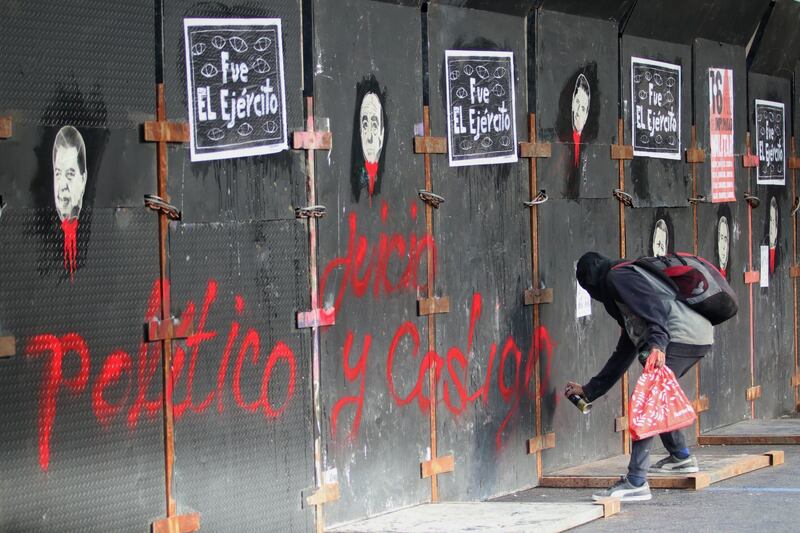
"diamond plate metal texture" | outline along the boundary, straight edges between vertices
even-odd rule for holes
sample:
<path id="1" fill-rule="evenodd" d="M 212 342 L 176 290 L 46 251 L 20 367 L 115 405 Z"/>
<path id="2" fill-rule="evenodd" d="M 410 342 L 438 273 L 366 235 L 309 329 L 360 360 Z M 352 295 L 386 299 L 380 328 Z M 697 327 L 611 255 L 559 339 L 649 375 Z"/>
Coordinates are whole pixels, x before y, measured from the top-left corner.
<path id="1" fill-rule="evenodd" d="M 0 220 L 0 334 L 17 337 L 17 355 L 0 362 L 0 531 L 146 531 L 152 519 L 164 513 L 164 454 L 160 409 L 150 417 L 143 410 L 133 426 L 128 419 L 138 391 L 139 356 L 147 303 L 158 269 L 156 217 L 144 209 L 92 210 L 85 206 L 80 219 L 77 241 L 77 268 L 73 282 L 64 268 L 61 229 L 53 209 L 5 209 Z M 38 434 L 47 365 L 53 358 L 48 349 L 40 353 L 31 342 L 36 335 L 50 334 L 61 337 L 70 333 L 81 335 L 88 347 L 90 364 L 87 382 L 73 393 L 65 383 L 56 395 L 56 410 L 49 446 L 49 462 L 44 470 L 39 453 L 42 440 Z M 123 407 L 101 424 L 92 407 L 104 363 L 115 350 L 125 350 L 133 365 L 102 391 L 104 400 Z M 71 350 L 63 356 L 62 373 L 65 381 L 74 381 L 80 370 L 78 354 Z M 146 400 L 157 401 L 161 390 L 160 373 L 155 373 L 145 393 Z M 161 357 L 155 345 L 149 349 L 151 361 Z"/>
<path id="2" fill-rule="evenodd" d="M 173 313 L 178 317 L 195 304 L 194 331 L 200 338 L 200 318 L 206 297 L 209 303 L 203 336 L 209 338 L 200 345 L 195 361 L 191 392 L 191 406 L 187 402 L 192 339 L 175 343 L 175 492 L 180 512 L 201 512 L 203 530 L 216 532 L 233 531 L 310 531 L 313 527 L 313 509 L 301 509 L 301 491 L 313 485 L 314 468 L 311 419 L 310 370 L 310 338 L 307 330 L 295 329 L 295 311 L 308 309 L 308 256 L 305 226 L 297 220 L 264 222 L 215 224 L 190 224 L 173 227 L 170 245 Z M 263 407 L 252 412 L 240 405 L 258 400 L 271 351 L 281 341 L 294 353 L 295 373 L 293 393 L 286 403 L 291 378 L 288 364 L 284 358 L 273 365 L 267 396 L 274 410 L 286 409 L 277 416 L 269 416 Z M 252 349 L 241 352 L 248 335 L 258 338 L 258 359 L 254 362 Z M 227 367 L 224 362 L 229 338 L 231 343 Z M 208 291 L 216 285 L 216 297 L 211 298 Z M 178 370 L 180 358 L 184 358 L 183 370 Z M 237 322 L 240 331 L 230 333 Z M 240 367 L 240 385 L 235 381 Z M 211 393 L 210 403 L 201 407 Z M 219 390 L 220 374 L 224 384 Z"/>
<path id="3" fill-rule="evenodd" d="M 17 122 L 44 125 L 72 124 L 77 127 L 133 127 L 154 114 L 155 60 L 154 48 L 155 38 L 154 3 L 146 0 L 134 0 L 122 3 L 97 0 L 75 0 L 70 2 L 22 1 L 4 2 L 0 19 L 0 102 L 0 112 L 12 111 Z"/>

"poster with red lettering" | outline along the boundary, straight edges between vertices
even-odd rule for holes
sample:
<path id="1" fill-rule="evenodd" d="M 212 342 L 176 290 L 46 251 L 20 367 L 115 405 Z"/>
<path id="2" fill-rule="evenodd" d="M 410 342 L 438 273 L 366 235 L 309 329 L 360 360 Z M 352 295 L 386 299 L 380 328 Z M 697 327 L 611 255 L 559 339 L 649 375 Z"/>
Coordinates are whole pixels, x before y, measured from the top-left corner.
<path id="1" fill-rule="evenodd" d="M 710 107 L 709 118 L 712 199 L 714 203 L 735 201 L 735 176 L 733 124 L 733 69 L 709 68 L 709 103 Z"/>

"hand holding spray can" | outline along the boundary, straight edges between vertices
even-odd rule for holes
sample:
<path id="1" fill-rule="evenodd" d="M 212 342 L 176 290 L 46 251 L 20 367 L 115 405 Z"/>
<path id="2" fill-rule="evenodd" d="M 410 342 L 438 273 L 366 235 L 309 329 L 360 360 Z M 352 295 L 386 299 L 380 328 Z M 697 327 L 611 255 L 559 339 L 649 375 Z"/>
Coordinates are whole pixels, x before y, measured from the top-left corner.
<path id="1" fill-rule="evenodd" d="M 588 414 L 592 408 L 592 404 L 586 400 L 583 396 L 576 394 L 568 395 L 568 399 L 584 414 Z"/>

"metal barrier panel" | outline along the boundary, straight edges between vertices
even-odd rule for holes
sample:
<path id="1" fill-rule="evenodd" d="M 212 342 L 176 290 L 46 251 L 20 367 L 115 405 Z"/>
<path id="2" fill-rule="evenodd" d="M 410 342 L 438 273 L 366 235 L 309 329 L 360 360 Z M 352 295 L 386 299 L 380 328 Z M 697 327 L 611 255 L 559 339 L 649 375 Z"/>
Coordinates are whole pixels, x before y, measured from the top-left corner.
<path id="1" fill-rule="evenodd" d="M 438 251 L 436 293 L 450 299 L 450 312 L 436 316 L 436 347 L 441 357 L 447 357 L 451 371 L 443 380 L 452 401 L 437 412 L 437 432 L 439 455 L 454 454 L 455 472 L 438 477 L 443 500 L 478 500 L 536 484 L 535 458 L 526 454 L 526 440 L 533 436 L 534 422 L 532 369 L 532 309 L 523 305 L 523 293 L 531 281 L 529 214 L 522 202 L 528 198 L 527 162 L 482 166 L 451 168 L 444 156 L 433 157 L 433 179 L 435 192 L 447 200 L 435 213 L 434 232 Z M 445 105 L 446 95 L 445 50 L 497 50 L 514 52 L 517 140 L 524 137 L 526 130 L 524 81 L 526 77 L 525 18 L 433 4 L 428 12 L 431 120 L 433 136 L 447 135 Z M 456 377 L 465 391 L 458 397 Z"/>
<path id="2" fill-rule="evenodd" d="M 327 215 L 319 221 L 320 306 L 335 308 L 335 324 L 321 330 L 321 364 L 323 419 L 323 467 L 327 475 L 338 480 L 341 499 L 325 506 L 326 526 L 430 500 L 430 480 L 420 477 L 420 466 L 430 442 L 427 406 L 427 375 L 421 370 L 427 347 L 427 317 L 417 316 L 417 296 L 424 296 L 428 282 L 426 268 L 428 254 L 435 254 L 436 244 L 426 235 L 425 206 L 416 191 L 426 188 L 422 154 L 414 154 L 414 126 L 422 117 L 422 62 L 419 8 L 365 0 L 337 2 L 321 0 L 314 3 L 314 56 L 317 60 L 314 87 L 317 125 L 330 123 L 334 135 L 331 152 L 317 157 L 317 201 L 327 207 Z"/>
<path id="3" fill-rule="evenodd" d="M 786 185 L 756 185 L 756 169 L 752 170 L 751 185 L 760 201 L 760 206 L 753 210 L 752 221 L 753 234 L 751 243 L 754 261 L 754 269 L 758 269 L 762 252 L 766 253 L 769 287 L 754 286 L 755 352 L 754 385 L 761 385 L 761 397 L 755 401 L 755 416 L 761 418 L 772 418 L 795 410 L 794 395 L 791 386 L 791 377 L 794 368 L 792 283 L 789 272 L 792 265 L 791 220 L 790 212 L 792 205 L 790 178 L 786 178 Z M 749 107 L 757 99 L 783 103 L 785 107 L 783 128 L 784 176 L 788 175 L 788 141 L 792 129 L 788 118 L 792 116 L 791 87 L 789 80 L 772 76 L 750 73 L 748 79 Z M 763 160 L 765 155 L 756 144 L 756 129 L 754 108 L 750 107 L 749 122 L 754 150 Z"/>
<path id="4" fill-rule="evenodd" d="M 689 169 L 683 155 L 690 139 L 691 127 L 691 75 L 692 71 L 691 50 L 689 46 L 624 35 L 621 47 L 621 87 L 625 121 L 625 144 L 639 143 L 644 147 L 651 145 L 661 134 L 663 150 L 677 150 L 678 159 L 637 156 L 631 161 L 626 161 L 626 172 L 625 191 L 632 195 L 635 207 L 670 207 L 685 206 L 691 187 Z M 679 131 L 666 133 L 665 129 L 645 139 L 633 139 L 631 129 L 631 117 L 646 130 L 656 132 L 656 118 L 679 118 L 677 113 L 672 117 L 654 114 L 651 121 L 646 113 L 647 108 L 637 117 L 632 108 L 631 80 L 632 76 L 631 57 L 635 57 L 675 65 L 681 65 L 680 102 L 681 100 Z M 677 102 L 677 84 L 659 92 L 654 74 L 653 84 L 649 83 L 636 94 L 637 101 L 649 102 L 652 97 L 667 99 L 671 97 Z M 668 136 L 680 132 L 680 144 L 669 146 Z M 667 80 L 662 79 L 662 87 L 666 87 Z"/>
<path id="5" fill-rule="evenodd" d="M 721 269 L 738 296 L 739 312 L 735 317 L 715 328 L 715 343 L 711 354 L 705 358 L 701 366 L 700 391 L 709 398 L 709 410 L 700 414 L 701 432 L 739 421 L 750 416 L 750 407 L 743 392 L 750 386 L 749 335 L 749 306 L 748 287 L 744 282 L 744 271 L 748 270 L 748 238 L 747 205 L 741 198 L 749 190 L 747 169 L 741 165 L 741 155 L 746 153 L 745 135 L 747 131 L 747 78 L 744 48 L 697 38 L 694 43 L 694 120 L 698 147 L 704 150 L 706 162 L 696 165 L 697 182 L 696 195 L 705 199 L 697 204 L 698 253 Z M 712 155 L 710 135 L 709 68 L 732 69 L 733 111 L 733 139 L 734 201 L 713 203 L 712 178 Z"/>
<path id="6" fill-rule="evenodd" d="M 528 38 L 536 43 L 535 64 L 535 92 L 538 128 L 541 132 L 541 141 L 552 143 L 552 157 L 539 160 L 539 187 L 546 190 L 551 198 L 608 198 L 617 186 L 617 163 L 610 158 L 610 146 L 617 133 L 619 91 L 617 25 L 611 21 L 594 19 L 548 11 L 537 11 L 535 33 Z"/>
<path id="7" fill-rule="evenodd" d="M 0 360 L 0 502 L 0 531 L 142 531 L 164 511 L 164 455 L 160 408 L 161 379 L 154 366 L 160 359 L 159 347 L 143 342 L 143 324 L 156 313 L 158 265 L 156 216 L 142 207 L 142 194 L 151 190 L 155 181 L 155 149 L 139 142 L 138 124 L 154 115 L 153 5 L 149 2 L 135 1 L 122 6 L 87 0 L 67 4 L 41 2 L 5 5 L 0 23 L 0 115 L 11 115 L 13 135 L 0 141 L 0 210 L 0 337 L 14 337 L 15 354 Z"/>
<path id="8" fill-rule="evenodd" d="M 599 302 L 592 302 L 590 316 L 577 317 L 578 287 L 575 272 L 577 261 L 584 252 L 595 251 L 611 258 L 619 256 L 619 233 L 618 204 L 616 200 L 581 200 L 577 201 L 551 200 L 540 206 L 539 238 L 541 279 L 545 286 L 553 289 L 553 303 L 540 306 L 541 318 L 540 338 L 541 343 L 542 425 L 544 433 L 555 432 L 556 448 L 543 451 L 543 471 L 548 472 L 605 458 L 620 453 L 622 449 L 620 434 L 615 432 L 615 418 L 621 415 L 620 386 L 615 386 L 603 397 L 596 400 L 591 414 L 583 415 L 563 396 L 563 389 L 568 380 L 584 384 L 599 371 L 613 352 L 620 334 L 620 328 Z"/>
<path id="9" fill-rule="evenodd" d="M 303 492 L 314 487 L 314 472 L 310 338 L 307 331 L 297 329 L 296 314 L 309 308 L 308 235 L 303 222 L 295 219 L 294 208 L 306 206 L 304 152 L 285 151 L 273 155 L 191 163 L 188 144 L 170 146 L 168 187 L 172 203 L 181 211 L 182 221 L 170 225 L 169 251 L 173 314 L 192 330 L 186 340 L 173 342 L 175 441 L 174 485 L 179 514 L 199 512 L 203 531 L 309 531 L 314 529 L 314 510 L 303 507 Z M 187 1 L 165 3 L 163 64 L 167 118 L 184 122 L 188 120 L 183 23 L 185 17 L 232 18 L 281 18 L 288 131 L 304 129 L 302 90 L 302 43 L 300 0 L 288 1 L 200 4 Z"/>

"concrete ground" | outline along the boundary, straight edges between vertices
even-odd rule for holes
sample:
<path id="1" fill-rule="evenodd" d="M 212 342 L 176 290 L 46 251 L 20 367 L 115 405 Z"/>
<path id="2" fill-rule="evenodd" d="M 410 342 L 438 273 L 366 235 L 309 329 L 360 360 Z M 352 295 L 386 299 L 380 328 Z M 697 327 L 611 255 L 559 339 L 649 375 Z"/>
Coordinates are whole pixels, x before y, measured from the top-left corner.
<path id="1" fill-rule="evenodd" d="M 571 530 L 578 533 L 639 532 L 679 533 L 761 531 L 773 533 L 800 531 L 800 446 L 728 446 L 733 453 L 748 453 L 759 454 L 776 448 L 785 451 L 785 464 L 763 469 L 717 483 L 701 491 L 653 490 L 653 500 L 646 502 L 624 503 L 620 513 L 608 519 L 601 519 Z M 536 488 L 501 498 L 501 501 L 552 502 L 589 501 L 594 489 L 550 489 Z"/>

